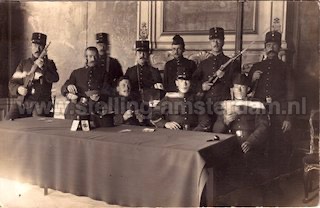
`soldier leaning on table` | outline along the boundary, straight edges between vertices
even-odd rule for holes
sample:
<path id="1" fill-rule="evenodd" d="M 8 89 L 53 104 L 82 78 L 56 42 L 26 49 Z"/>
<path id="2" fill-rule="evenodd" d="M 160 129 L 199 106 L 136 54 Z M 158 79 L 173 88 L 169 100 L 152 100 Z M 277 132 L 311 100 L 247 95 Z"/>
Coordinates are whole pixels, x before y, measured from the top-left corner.
<path id="1" fill-rule="evenodd" d="M 50 111 L 53 107 L 51 95 L 52 84 L 58 81 L 59 77 L 56 66 L 53 60 L 49 59 L 47 55 L 40 57 L 46 45 L 47 35 L 37 32 L 32 34 L 31 45 L 32 56 L 29 58 L 21 61 L 12 77 L 9 81 L 9 91 L 12 96 L 17 96 L 17 102 L 11 105 L 8 113 L 6 117 L 7 120 L 32 116 L 53 116 Z M 35 72 L 32 72 L 31 70 L 34 65 Z"/>
<path id="2" fill-rule="evenodd" d="M 205 115 L 206 111 L 205 110 L 204 102 L 202 102 L 201 97 L 196 96 L 191 89 L 191 80 L 193 74 L 181 71 L 177 75 L 176 81 L 175 81 L 178 91 L 179 92 L 168 92 L 165 96 L 152 111 L 152 115 L 151 120 L 152 124 L 158 127 L 166 128 L 174 130 L 186 130 L 205 131 L 209 131 L 211 126 L 210 119 L 204 116 L 199 115 Z"/>
<path id="3" fill-rule="evenodd" d="M 140 102 L 134 98 L 131 94 L 131 85 L 129 80 L 128 77 L 124 76 L 119 79 L 118 79 L 116 87 L 116 94 L 112 97 L 109 100 L 109 104 L 111 100 L 112 102 L 113 110 L 115 114 L 114 121 L 116 126 L 117 125 L 123 124 L 134 125 L 144 125 L 145 119 L 144 120 L 144 115 L 140 112 L 141 102 Z"/>

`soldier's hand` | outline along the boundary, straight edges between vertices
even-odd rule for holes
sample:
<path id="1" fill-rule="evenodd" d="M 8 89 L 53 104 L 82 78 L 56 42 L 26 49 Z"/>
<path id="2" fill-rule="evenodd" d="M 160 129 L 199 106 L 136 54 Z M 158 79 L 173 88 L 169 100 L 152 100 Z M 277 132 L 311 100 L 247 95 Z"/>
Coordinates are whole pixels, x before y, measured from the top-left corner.
<path id="1" fill-rule="evenodd" d="M 245 142 L 241 144 L 242 151 L 245 153 L 246 153 L 250 150 L 251 146 L 250 148 L 250 143 L 249 142 Z"/>
<path id="2" fill-rule="evenodd" d="M 216 73 L 216 74 L 218 78 L 222 78 L 224 75 L 226 73 L 221 70 L 217 70 Z"/>
<path id="3" fill-rule="evenodd" d="M 252 78 L 252 82 L 256 81 L 256 80 L 260 79 L 261 75 L 263 72 L 259 70 L 258 70 L 254 72 Z"/>
<path id="4" fill-rule="evenodd" d="M 26 95 L 28 91 L 27 88 L 26 88 L 23 86 L 19 86 L 17 90 L 20 95 L 25 96 Z"/>
<path id="5" fill-rule="evenodd" d="M 77 89 L 75 85 L 68 85 L 67 88 L 68 92 L 73 93 L 71 94 L 76 94 L 77 93 Z"/>
<path id="6" fill-rule="evenodd" d="M 157 89 L 163 90 L 164 88 L 163 89 L 163 84 L 161 83 L 156 83 L 155 85 L 154 83 L 154 88 Z"/>
<path id="7" fill-rule="evenodd" d="M 35 72 L 34 80 L 35 78 L 35 80 L 39 80 L 40 77 L 44 75 L 40 72 Z"/>
<path id="8" fill-rule="evenodd" d="M 177 122 L 171 121 L 173 122 L 169 122 L 165 123 L 165 128 L 167 128 L 173 130 L 177 130 L 181 129 L 181 127 Z"/>
<path id="9" fill-rule="evenodd" d="M 236 119 L 237 114 L 233 113 L 229 114 L 228 114 L 224 116 L 224 121 L 226 125 L 228 125 L 233 121 Z"/>
<path id="10" fill-rule="evenodd" d="M 136 117 L 141 124 L 143 122 L 145 118 L 143 114 L 138 110 L 137 110 L 134 112 Z"/>
<path id="11" fill-rule="evenodd" d="M 282 128 L 284 134 L 285 132 L 290 130 L 291 128 L 291 122 L 286 120 L 284 122 L 283 120 Z"/>
<path id="12" fill-rule="evenodd" d="M 123 115 L 123 119 L 126 121 L 127 120 L 133 116 L 133 111 L 131 110 L 127 110 Z"/>
<path id="13" fill-rule="evenodd" d="M 210 90 L 211 86 L 212 88 L 213 83 L 211 83 L 207 81 L 202 84 L 202 89 L 203 91 L 207 91 Z"/>
<path id="14" fill-rule="evenodd" d="M 66 97 L 70 100 L 72 101 L 77 100 L 78 96 L 74 94 L 70 93 L 67 93 Z"/>
<path id="15" fill-rule="evenodd" d="M 98 101 L 100 99 L 100 95 L 98 94 L 94 94 L 90 96 L 90 99 L 94 101 Z"/>
<path id="16" fill-rule="evenodd" d="M 39 58 L 35 60 L 34 62 L 41 70 L 43 67 L 44 63 L 44 59 L 43 58 Z"/>

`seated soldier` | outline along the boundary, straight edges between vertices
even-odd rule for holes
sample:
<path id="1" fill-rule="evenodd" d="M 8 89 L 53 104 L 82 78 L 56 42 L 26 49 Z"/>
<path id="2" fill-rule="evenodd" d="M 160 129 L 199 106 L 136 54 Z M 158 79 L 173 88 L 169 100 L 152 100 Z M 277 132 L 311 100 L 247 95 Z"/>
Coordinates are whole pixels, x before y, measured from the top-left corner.
<path id="1" fill-rule="evenodd" d="M 232 133 L 236 135 L 244 155 L 247 170 L 251 173 L 260 168 L 263 167 L 265 159 L 264 155 L 269 124 L 269 119 L 264 106 L 260 101 L 248 101 L 247 98 L 248 81 L 246 75 L 236 74 L 233 80 L 232 96 L 234 100 L 230 100 L 222 101 L 221 104 L 223 111 L 223 115 L 220 114 L 213 126 L 213 132 L 218 133 Z"/>
<path id="2" fill-rule="evenodd" d="M 204 119 L 201 121 L 199 121 L 199 115 L 205 113 L 205 106 L 200 106 L 201 102 L 196 102 L 201 100 L 195 94 L 191 92 L 191 74 L 184 72 L 180 72 L 177 76 L 175 83 L 178 89 L 178 92 L 168 92 L 165 96 L 152 111 L 151 123 L 157 127 L 162 127 L 174 130 L 188 130 L 205 131 L 209 130 L 209 119 Z"/>
<path id="3" fill-rule="evenodd" d="M 66 96 L 70 101 L 65 111 L 65 119 L 75 119 L 79 116 L 87 117 L 91 117 L 95 122 L 97 126 L 113 126 L 113 116 L 106 104 L 107 99 L 107 95 L 101 92 L 104 90 L 108 91 L 110 90 L 105 90 L 109 87 L 105 82 L 105 70 L 99 67 L 98 62 L 98 50 L 94 47 L 89 47 L 85 50 L 86 60 L 86 66 L 75 70 L 71 73 L 70 77 L 61 88 L 62 95 Z M 101 123 L 98 121 L 101 120 Z"/>
<path id="4" fill-rule="evenodd" d="M 131 85 L 129 80 L 128 77 L 124 76 L 118 79 L 116 87 L 116 94 L 112 99 L 112 104 L 115 115 L 114 119 L 115 125 L 125 124 L 132 125 L 142 125 L 144 121 L 144 115 L 140 113 L 140 103 L 131 96 Z"/>

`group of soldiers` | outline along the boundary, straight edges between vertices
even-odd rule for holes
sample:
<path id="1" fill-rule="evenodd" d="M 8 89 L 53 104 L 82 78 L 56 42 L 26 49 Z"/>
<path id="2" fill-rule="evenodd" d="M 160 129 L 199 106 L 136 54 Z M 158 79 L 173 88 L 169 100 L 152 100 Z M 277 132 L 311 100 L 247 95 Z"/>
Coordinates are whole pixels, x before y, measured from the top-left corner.
<path id="1" fill-rule="evenodd" d="M 95 126 L 110 126 L 122 124 L 143 125 L 161 127 L 176 130 L 190 130 L 223 133 L 231 133 L 236 135 L 242 150 L 250 164 L 258 164 L 258 159 L 265 156 L 265 148 L 269 146 L 269 154 L 277 167 L 278 172 L 286 156 L 287 144 L 286 133 L 292 128 L 288 113 L 279 115 L 273 112 L 272 104 L 278 101 L 285 110 L 290 99 L 290 81 L 288 65 L 278 58 L 278 54 L 281 48 L 281 33 L 272 30 L 265 35 L 265 59 L 253 65 L 248 75 L 241 73 L 241 67 L 237 60 L 224 65 L 231 59 L 223 53 L 223 49 L 225 36 L 223 27 L 214 27 L 209 30 L 209 41 L 212 49 L 209 57 L 198 64 L 184 57 L 185 45 L 184 39 L 179 35 L 174 35 L 172 43 L 172 54 L 174 58 L 165 64 L 163 78 L 158 69 L 153 67 L 149 61 L 150 52 L 149 41 L 139 40 L 135 42 L 136 65 L 128 68 L 124 74 L 118 60 L 109 56 L 109 37 L 107 33 L 96 33 L 96 47 L 91 46 L 85 49 L 86 65 L 81 68 L 73 70 L 61 89 L 61 94 L 70 101 L 65 112 L 65 119 L 75 119 L 84 116 L 92 120 Z M 52 107 L 51 94 L 52 83 L 58 82 L 59 77 L 55 63 L 42 53 L 45 49 L 47 35 L 40 33 L 32 33 L 32 57 L 21 61 L 9 82 L 9 91 L 12 96 L 22 97 L 22 103 L 13 103 L 6 119 L 13 119 L 31 116 L 49 116 Z M 249 100 L 248 96 L 249 90 L 251 95 Z"/>

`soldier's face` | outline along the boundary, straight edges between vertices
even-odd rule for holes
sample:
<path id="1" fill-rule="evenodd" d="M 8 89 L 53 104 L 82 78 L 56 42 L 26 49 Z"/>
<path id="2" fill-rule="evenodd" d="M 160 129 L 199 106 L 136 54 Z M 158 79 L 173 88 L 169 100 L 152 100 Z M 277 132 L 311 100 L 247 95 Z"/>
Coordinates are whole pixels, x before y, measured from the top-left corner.
<path id="1" fill-rule="evenodd" d="M 222 48 L 224 44 L 224 40 L 215 38 L 213 39 L 210 40 L 210 41 L 212 49 L 213 52 L 217 53 L 222 52 Z"/>
<path id="2" fill-rule="evenodd" d="M 138 64 L 143 65 L 148 61 L 149 57 L 149 52 L 145 51 L 136 51 L 136 59 Z"/>
<path id="3" fill-rule="evenodd" d="M 86 52 L 86 56 L 87 64 L 90 68 L 91 67 L 97 66 L 96 65 L 98 61 L 98 55 L 96 51 L 91 50 L 87 50 Z"/>
<path id="4" fill-rule="evenodd" d="M 280 47 L 278 43 L 274 42 L 269 42 L 267 43 L 266 43 L 265 47 L 265 51 L 268 57 L 268 58 L 272 58 L 278 55 L 279 51 L 280 51 Z"/>
<path id="5" fill-rule="evenodd" d="M 44 48 L 44 45 L 39 44 L 35 43 L 32 43 L 32 48 L 31 46 L 32 51 L 32 55 L 36 58 L 38 58 Z"/>
<path id="6" fill-rule="evenodd" d="M 116 88 L 117 91 L 120 96 L 127 97 L 130 95 L 131 86 L 129 80 L 125 79 L 121 80 Z"/>
<path id="7" fill-rule="evenodd" d="M 185 93 L 184 94 L 188 92 L 190 88 L 191 84 L 191 81 L 189 80 L 179 79 L 178 78 L 175 82 L 179 92 L 181 93 Z"/>
<path id="8" fill-rule="evenodd" d="M 172 45 L 172 51 L 171 51 L 174 58 L 177 58 L 182 57 L 184 50 L 183 46 L 181 45 Z"/>
<path id="9" fill-rule="evenodd" d="M 108 55 L 109 47 L 107 44 L 103 43 L 97 43 L 96 47 L 98 50 L 99 56 L 104 56 Z"/>
<path id="10" fill-rule="evenodd" d="M 233 90 L 234 99 L 237 100 L 242 100 L 246 98 L 247 96 L 247 88 L 248 90 L 247 86 L 238 84 L 234 84 L 232 91 Z"/>

